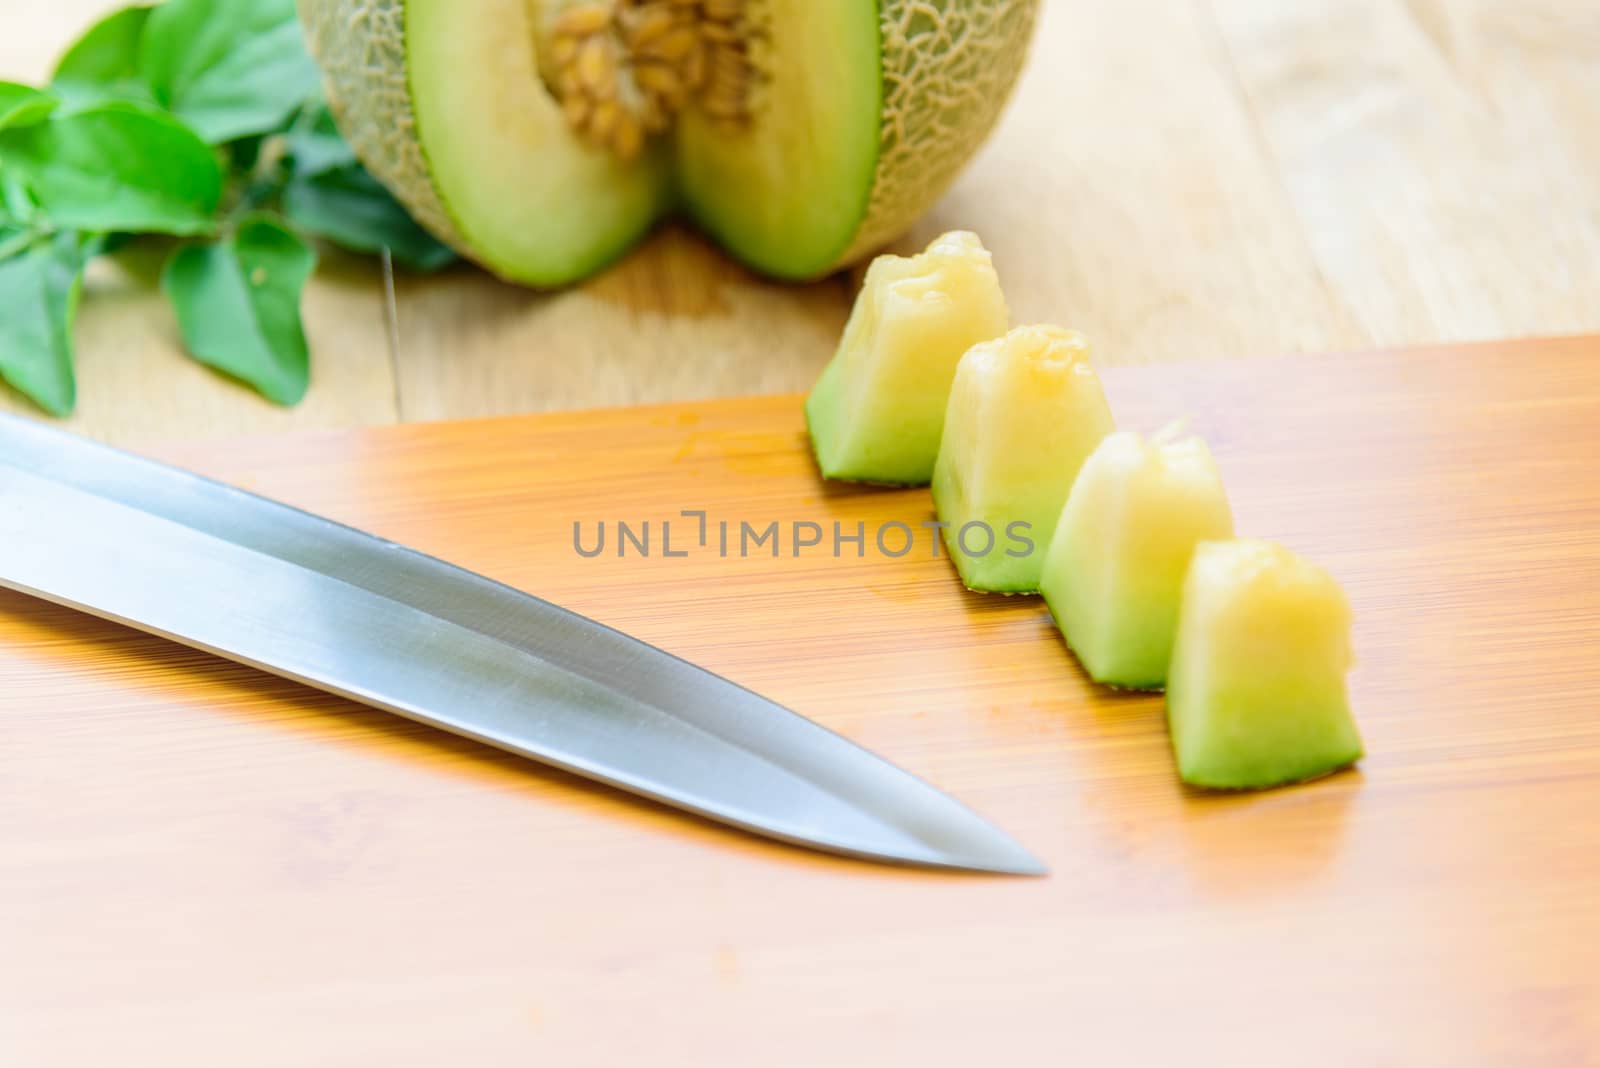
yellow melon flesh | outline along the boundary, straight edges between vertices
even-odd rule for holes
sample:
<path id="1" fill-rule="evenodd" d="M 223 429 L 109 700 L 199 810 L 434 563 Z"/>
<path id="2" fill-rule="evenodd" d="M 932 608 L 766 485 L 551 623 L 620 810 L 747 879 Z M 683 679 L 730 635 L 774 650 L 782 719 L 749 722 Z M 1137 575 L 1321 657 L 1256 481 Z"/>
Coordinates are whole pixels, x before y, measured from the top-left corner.
<path id="1" fill-rule="evenodd" d="M 1345 677 L 1352 663 L 1350 607 L 1340 586 L 1326 571 L 1275 543 L 1249 539 L 1202 543 L 1195 551 L 1184 585 L 1178 632 L 1166 691 L 1169 723 L 1180 775 L 1187 784 L 1216 788 L 1261 788 L 1313 778 L 1348 765 L 1362 756 L 1362 743 L 1349 709 Z"/>
<path id="2" fill-rule="evenodd" d="M 975 590 L 1012 593 L 1037 591 L 1045 554 L 1069 492 L 1084 460 L 1115 425 L 1083 336 L 1051 325 L 1016 328 L 1000 339 L 976 345 L 961 358 L 952 386 L 931 489 L 951 557 L 966 585 Z"/>
<path id="3" fill-rule="evenodd" d="M 1176 440 L 1170 430 L 1147 442 L 1134 432 L 1119 432 L 1106 437 L 1086 461 L 1070 493 L 1046 557 L 1039 586 L 1058 627 L 1091 677 L 1100 683 L 1127 688 L 1150 689 L 1164 687 L 1177 625 L 1183 581 L 1196 543 L 1232 537 L 1233 521 L 1223 485 L 1208 446 L 1196 436 Z"/>
<path id="4" fill-rule="evenodd" d="M 926 485 L 934 470 L 951 383 L 958 361 L 973 344 L 1002 335 L 1008 326 L 1006 305 L 988 252 L 972 233 L 953 232 L 936 239 L 924 253 L 911 257 L 879 256 L 869 268 L 837 353 L 806 402 L 806 416 L 820 469 L 827 478 L 888 484 Z"/>

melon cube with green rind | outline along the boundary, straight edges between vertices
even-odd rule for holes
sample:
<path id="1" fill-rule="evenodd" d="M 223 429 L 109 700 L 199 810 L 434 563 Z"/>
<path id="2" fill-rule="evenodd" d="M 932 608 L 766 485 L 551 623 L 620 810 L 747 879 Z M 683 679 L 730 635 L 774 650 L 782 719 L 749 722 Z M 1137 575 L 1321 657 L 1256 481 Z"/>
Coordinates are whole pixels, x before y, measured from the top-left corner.
<path id="1" fill-rule="evenodd" d="M 1003 334 L 1008 324 L 1008 312 L 990 256 L 974 234 L 954 231 L 937 238 L 923 253 L 911 257 L 879 256 L 869 268 L 837 352 L 806 401 L 805 414 L 820 469 L 826 478 L 887 484 L 924 485 L 930 480 L 939 445 L 950 386 L 959 359 L 974 344 Z"/>
<path id="2" fill-rule="evenodd" d="M 1181 778 L 1193 786 L 1230 789 L 1262 788 L 1314 778 L 1354 763 L 1364 750 L 1349 707 L 1345 677 L 1352 663 L 1350 608 L 1341 587 L 1325 570 L 1272 542 L 1245 539 L 1203 543 L 1195 550 L 1185 582 L 1176 642 L 1167 685 L 1167 707 L 1173 745 Z"/>
<path id="3" fill-rule="evenodd" d="M 1130 430 L 1107 436 L 1085 462 L 1073 486 L 1045 558 L 1039 586 L 1058 627 L 1091 678 L 1100 683 L 1131 689 L 1158 689 L 1165 685 L 1177 625 L 1183 582 L 1196 543 L 1233 537 L 1233 520 L 1223 485 L 1208 446 L 1198 436 L 1175 440 L 1176 427 L 1146 441 Z"/>
<path id="4" fill-rule="evenodd" d="M 943 435 L 932 482 L 932 495 L 952 560 L 966 585 L 977 591 L 1012 593 L 1036 592 L 1046 550 L 1081 464 L 1115 425 L 1099 380 L 1089 361 L 1089 346 L 1081 334 L 1053 326 L 1027 326 L 1012 330 L 1002 338 L 976 345 L 962 357 L 952 384 Z"/>

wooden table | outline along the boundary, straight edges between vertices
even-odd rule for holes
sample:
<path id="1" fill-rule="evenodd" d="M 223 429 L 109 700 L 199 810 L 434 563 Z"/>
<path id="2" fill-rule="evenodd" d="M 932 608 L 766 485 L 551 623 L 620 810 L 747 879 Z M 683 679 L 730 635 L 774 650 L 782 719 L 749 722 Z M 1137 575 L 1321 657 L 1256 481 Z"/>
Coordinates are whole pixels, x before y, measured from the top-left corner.
<path id="1" fill-rule="evenodd" d="M 1060 321 L 1088 331 L 1107 365 L 1600 330 L 1600 21 L 1588 0 L 1118 0 L 1049 0 L 1031 65 L 1000 131 L 968 173 L 903 243 L 912 247 L 943 228 L 974 228 L 992 246 L 1017 319 Z M 694 237 L 670 228 L 622 265 L 574 291 L 542 295 L 503 285 L 469 268 L 399 284 L 399 350 L 387 344 L 380 279 L 370 262 L 330 257 L 307 303 L 316 379 L 308 400 L 294 410 L 277 409 L 182 358 L 171 314 L 137 271 L 98 270 L 77 328 L 82 401 L 73 427 L 117 442 L 379 423 L 806 388 L 831 351 L 854 291 L 848 275 L 800 288 L 755 280 Z M 9 4 L 0 38 L 0 77 L 40 79 L 58 50 L 112 0 Z"/>

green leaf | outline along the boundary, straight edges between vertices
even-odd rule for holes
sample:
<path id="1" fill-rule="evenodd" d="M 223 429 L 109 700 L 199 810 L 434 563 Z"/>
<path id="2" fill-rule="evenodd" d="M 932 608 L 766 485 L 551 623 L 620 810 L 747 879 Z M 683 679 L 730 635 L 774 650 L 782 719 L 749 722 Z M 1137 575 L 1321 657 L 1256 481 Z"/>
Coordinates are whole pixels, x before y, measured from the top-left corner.
<path id="1" fill-rule="evenodd" d="M 61 58 L 52 77 L 52 88 L 73 108 L 114 100 L 154 103 L 154 97 L 139 68 L 139 51 L 142 34 L 151 9 L 147 7 L 127 7 L 111 14 L 94 25 L 75 42 Z"/>
<path id="2" fill-rule="evenodd" d="M 24 251 L 39 240 L 41 235 L 33 231 L 0 220 L 0 263 Z"/>
<path id="3" fill-rule="evenodd" d="M 292 160 L 296 175 L 311 176 L 359 163 L 355 153 L 341 135 L 326 104 L 319 101 L 315 106 L 306 109 L 285 134 L 285 150 Z"/>
<path id="4" fill-rule="evenodd" d="M 180 248 L 168 262 L 161 284 L 175 308 L 185 344 L 196 360 L 246 382 L 270 400 L 289 407 L 302 399 L 309 385 L 309 353 L 299 313 L 300 294 L 316 263 L 315 253 L 291 231 L 267 215 L 248 216 L 231 239 Z"/>
<path id="5" fill-rule="evenodd" d="M 377 253 L 388 247 L 396 262 L 418 271 L 434 271 L 454 261 L 455 253 L 423 230 L 383 186 L 358 165 L 343 167 L 317 174 L 291 178 L 282 195 L 282 209 L 290 221 L 302 230 L 356 252 Z"/>
<path id="6" fill-rule="evenodd" d="M 318 72 L 306 51 L 293 0 L 171 0 L 152 10 L 141 42 L 140 65 L 157 99 L 212 144 L 278 129 L 297 106 L 316 95 L 320 83 Z"/>
<path id="7" fill-rule="evenodd" d="M 76 390 L 73 369 L 72 322 L 81 286 L 83 260 L 76 235 L 65 232 L 37 242 L 0 263 L 0 378 L 55 416 L 69 415 L 75 406 Z"/>
<path id="8" fill-rule="evenodd" d="M 55 96 L 20 84 L 0 81 L 0 129 L 30 125 L 42 121 L 56 108 L 58 101 Z"/>
<path id="9" fill-rule="evenodd" d="M 0 167 L 19 171 L 42 212 L 58 227 L 94 231 L 123 231 L 195 234 L 211 230 L 222 187 L 222 173 L 216 155 L 188 129 L 167 115 L 130 104 L 107 104 L 31 126 L 0 131 Z"/>
<path id="10" fill-rule="evenodd" d="M 26 225 L 31 223 L 36 213 L 37 205 L 20 174 L 13 170 L 0 167 L 0 223 Z"/>

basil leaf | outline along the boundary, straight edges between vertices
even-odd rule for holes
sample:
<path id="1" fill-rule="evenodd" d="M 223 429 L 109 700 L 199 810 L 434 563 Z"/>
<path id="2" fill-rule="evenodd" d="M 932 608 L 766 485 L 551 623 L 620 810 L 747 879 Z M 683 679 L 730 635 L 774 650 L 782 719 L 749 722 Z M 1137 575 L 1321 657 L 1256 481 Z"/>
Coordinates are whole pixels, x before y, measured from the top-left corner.
<path id="1" fill-rule="evenodd" d="M 162 286 L 176 310 L 184 342 L 194 359 L 247 383 L 270 400 L 287 407 L 302 399 L 309 385 L 309 355 L 298 308 L 302 290 L 316 263 L 316 254 L 291 231 L 270 216 L 248 216 L 231 238 L 182 248 L 173 255 L 163 273 Z"/>
<path id="2" fill-rule="evenodd" d="M 158 101 L 212 144 L 278 129 L 294 109 L 318 92 L 319 75 L 306 50 L 292 0 L 170 0 L 151 11 L 141 42 L 140 64 Z"/>
<path id="3" fill-rule="evenodd" d="M 194 234 L 211 230 L 221 191 L 222 174 L 215 154 L 188 129 L 167 115 L 128 104 L 113 102 L 30 126 L 0 131 L 0 167 L 18 170 L 42 212 L 58 227 L 94 231 L 126 231 Z"/>
<path id="4" fill-rule="evenodd" d="M 37 205 L 21 176 L 16 171 L 0 167 L 0 224 L 29 225 L 35 217 Z"/>
<path id="5" fill-rule="evenodd" d="M 0 378 L 50 413 L 60 417 L 70 414 L 76 404 L 76 389 L 73 368 L 72 323 L 81 286 L 83 260 L 75 234 L 62 233 L 37 242 L 0 263 Z"/>
<path id="6" fill-rule="evenodd" d="M 44 120 L 56 107 L 58 102 L 55 96 L 20 84 L 0 81 L 0 129 L 34 124 Z"/>
<path id="7" fill-rule="evenodd" d="M 4 219 L 0 219 L 0 261 L 5 261 L 18 254 L 39 240 L 40 235 L 33 231 L 12 224 Z"/>
<path id="8" fill-rule="evenodd" d="M 421 228 L 379 182 L 358 165 L 343 167 L 314 175 L 293 177 L 284 189 L 281 204 L 285 215 L 296 227 L 354 252 L 376 253 L 388 248 L 396 262 L 418 271 L 434 271 L 455 260 L 455 253 Z"/>
<path id="9" fill-rule="evenodd" d="M 355 153 L 341 135 L 326 104 L 320 102 L 303 113 L 285 134 L 285 150 L 292 160 L 294 172 L 299 175 L 310 176 L 359 163 Z"/>
<path id="10" fill-rule="evenodd" d="M 34 231 L 23 229 L 4 217 L 0 215 L 0 262 L 11 258 L 34 242 Z"/>
<path id="11" fill-rule="evenodd" d="M 154 98 L 140 70 L 138 61 L 141 37 L 151 9 L 146 7 L 127 7 L 113 13 L 94 25 L 79 38 L 61 58 L 52 77 L 51 87 L 71 106 L 79 107 L 111 100 L 126 100 L 154 104 Z"/>

